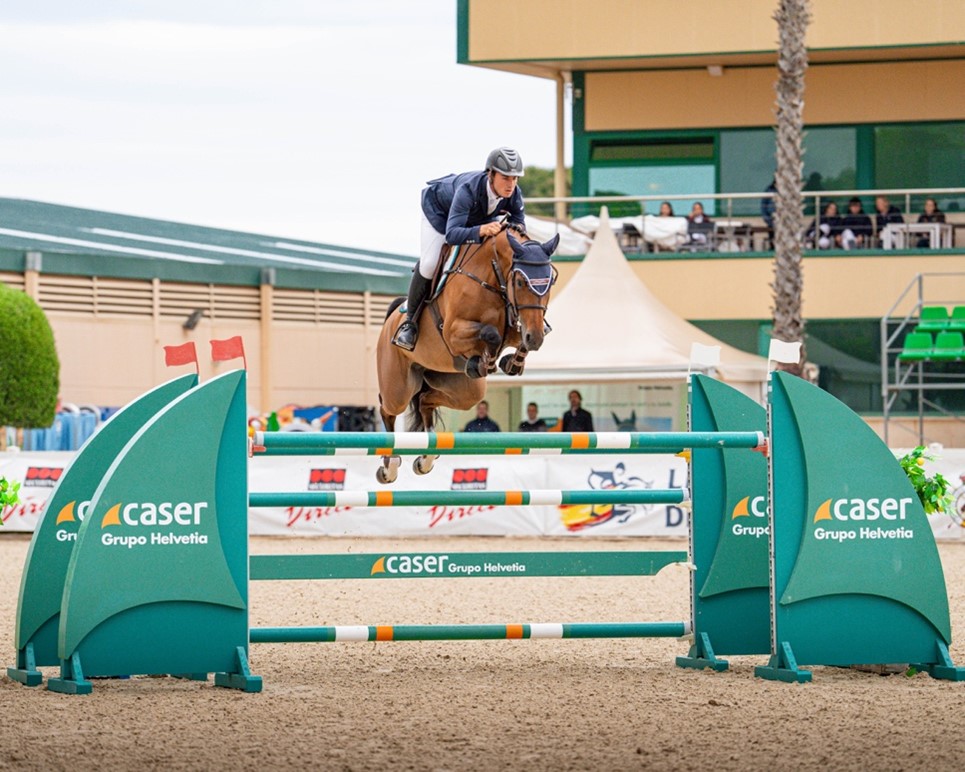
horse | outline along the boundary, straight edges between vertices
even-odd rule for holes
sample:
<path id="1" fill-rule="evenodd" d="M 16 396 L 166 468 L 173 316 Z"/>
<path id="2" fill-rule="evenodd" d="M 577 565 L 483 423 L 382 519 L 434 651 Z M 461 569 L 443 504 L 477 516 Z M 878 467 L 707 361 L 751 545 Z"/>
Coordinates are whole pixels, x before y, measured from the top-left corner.
<path id="1" fill-rule="evenodd" d="M 498 234 L 477 243 L 462 245 L 440 282 L 442 286 L 423 308 L 418 321 L 420 332 L 416 348 L 410 352 L 392 344 L 392 338 L 405 316 L 399 308 L 406 298 L 397 298 L 388 309 L 377 346 L 377 364 L 380 412 L 386 432 L 394 432 L 397 417 L 409 410 L 407 431 L 432 431 L 439 407 L 467 410 L 483 399 L 486 391 L 486 376 L 498 368 L 508 375 L 519 375 L 523 370 L 527 354 L 540 348 L 548 327 L 545 318 L 551 288 L 558 274 L 550 259 L 559 242 L 559 235 L 544 243 L 529 238 L 521 227 L 505 224 Z M 394 455 L 385 457 L 375 476 L 381 484 L 395 482 L 402 458 Z M 412 465 L 416 475 L 430 472 L 437 455 L 417 455 Z M 499 359 L 500 353 L 508 347 L 515 350 Z"/>

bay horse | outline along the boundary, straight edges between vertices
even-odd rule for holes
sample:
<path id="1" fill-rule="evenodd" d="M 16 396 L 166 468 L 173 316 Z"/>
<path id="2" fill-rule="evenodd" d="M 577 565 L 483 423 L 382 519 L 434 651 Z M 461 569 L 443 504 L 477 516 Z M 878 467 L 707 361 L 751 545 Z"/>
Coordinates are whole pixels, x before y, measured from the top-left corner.
<path id="1" fill-rule="evenodd" d="M 529 238 L 519 226 L 504 225 L 499 233 L 480 242 L 462 245 L 442 277 L 442 287 L 423 308 L 418 321 L 420 333 L 415 349 L 410 352 L 390 343 L 404 316 L 400 308 L 406 298 L 397 298 L 389 307 L 377 346 L 377 363 L 380 411 L 386 432 L 394 432 L 397 417 L 409 410 L 407 431 L 432 431 L 438 407 L 466 410 L 479 403 L 486 393 L 486 376 L 498 368 L 510 376 L 522 373 L 527 353 L 540 349 L 547 328 L 544 317 L 557 273 L 550 259 L 560 240 L 558 235 L 544 244 Z M 382 484 L 395 481 L 402 458 L 394 455 L 384 457 L 375 477 Z M 430 472 L 437 455 L 416 456 L 412 466 L 417 475 Z M 506 347 L 516 350 L 498 358 Z"/>

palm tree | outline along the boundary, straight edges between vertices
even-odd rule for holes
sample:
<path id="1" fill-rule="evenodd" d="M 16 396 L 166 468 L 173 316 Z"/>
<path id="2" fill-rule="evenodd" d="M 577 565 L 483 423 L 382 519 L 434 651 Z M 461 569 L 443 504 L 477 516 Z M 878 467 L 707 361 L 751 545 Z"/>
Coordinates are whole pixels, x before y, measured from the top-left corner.
<path id="1" fill-rule="evenodd" d="M 776 131 L 776 188 L 774 222 L 774 280 L 771 286 L 774 292 L 773 335 L 780 340 L 791 342 L 804 340 L 804 323 L 801 304 L 803 281 L 801 263 L 801 236 L 804 226 L 802 190 L 804 78 L 808 62 L 805 35 L 810 19 L 809 0 L 781 0 L 774 16 L 779 29 L 778 76 L 776 87 L 777 124 Z M 805 361 L 805 353 L 802 345 L 801 362 L 785 368 L 800 375 Z"/>

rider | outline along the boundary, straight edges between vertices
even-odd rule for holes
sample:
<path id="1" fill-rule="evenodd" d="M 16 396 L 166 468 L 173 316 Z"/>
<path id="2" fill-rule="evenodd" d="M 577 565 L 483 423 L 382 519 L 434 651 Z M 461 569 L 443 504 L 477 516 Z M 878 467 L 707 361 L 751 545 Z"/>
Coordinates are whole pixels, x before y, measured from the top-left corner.
<path id="1" fill-rule="evenodd" d="M 515 150 L 501 146 L 488 155 L 485 171 L 456 174 L 429 181 L 422 193 L 422 223 L 421 256 L 408 290 L 406 317 L 391 342 L 408 351 L 414 350 L 418 336 L 418 317 L 427 299 L 444 244 L 456 245 L 476 242 L 498 234 L 502 226 L 496 219 L 505 211 L 511 224 L 524 225 L 524 205 L 521 192 L 517 186 L 518 178 L 524 175 L 523 161 Z"/>

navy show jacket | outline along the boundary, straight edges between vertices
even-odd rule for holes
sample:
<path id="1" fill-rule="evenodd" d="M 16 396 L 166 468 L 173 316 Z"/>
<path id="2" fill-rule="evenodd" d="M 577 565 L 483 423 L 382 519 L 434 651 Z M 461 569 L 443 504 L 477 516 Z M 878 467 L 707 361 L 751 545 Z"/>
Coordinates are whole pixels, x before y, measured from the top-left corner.
<path id="1" fill-rule="evenodd" d="M 517 186 L 511 197 L 500 199 L 492 215 L 488 214 L 487 171 L 478 171 L 448 176 L 429 181 L 422 194 L 422 208 L 425 215 L 437 232 L 445 234 L 446 242 L 453 245 L 479 241 L 479 226 L 494 220 L 503 211 L 509 212 L 509 221 L 524 226 L 524 205 L 522 195 Z"/>

